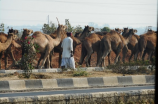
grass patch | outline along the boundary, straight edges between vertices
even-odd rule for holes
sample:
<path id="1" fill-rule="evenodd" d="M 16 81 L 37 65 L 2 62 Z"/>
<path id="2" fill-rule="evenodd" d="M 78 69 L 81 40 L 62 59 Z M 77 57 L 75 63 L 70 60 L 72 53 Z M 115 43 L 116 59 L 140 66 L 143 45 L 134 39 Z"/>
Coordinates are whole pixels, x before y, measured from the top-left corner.
<path id="1" fill-rule="evenodd" d="M 80 76 L 88 76 L 88 73 L 85 71 L 74 71 L 73 76 L 73 77 Z"/>

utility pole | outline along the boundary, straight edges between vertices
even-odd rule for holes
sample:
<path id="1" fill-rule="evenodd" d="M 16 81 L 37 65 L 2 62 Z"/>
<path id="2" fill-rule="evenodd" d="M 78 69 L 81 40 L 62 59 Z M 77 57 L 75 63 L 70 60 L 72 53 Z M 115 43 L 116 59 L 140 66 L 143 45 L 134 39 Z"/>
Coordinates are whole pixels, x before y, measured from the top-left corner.
<path id="1" fill-rule="evenodd" d="M 67 27 L 67 32 L 68 32 L 69 20 L 70 19 L 65 19 L 65 24 Z"/>
<path id="2" fill-rule="evenodd" d="M 48 16 L 48 26 L 49 24 L 49 14 Z"/>

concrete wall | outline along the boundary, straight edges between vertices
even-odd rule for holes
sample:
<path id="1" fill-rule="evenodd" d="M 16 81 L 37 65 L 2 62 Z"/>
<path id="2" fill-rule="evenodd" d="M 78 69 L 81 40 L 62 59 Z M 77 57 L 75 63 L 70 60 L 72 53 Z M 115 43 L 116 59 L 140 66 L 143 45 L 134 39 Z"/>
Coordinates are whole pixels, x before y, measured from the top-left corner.
<path id="1" fill-rule="evenodd" d="M 120 104 L 124 103 L 127 104 L 128 102 L 133 101 L 135 103 L 140 101 L 149 102 L 149 104 L 154 104 L 152 103 L 154 100 L 155 91 L 154 89 L 152 90 L 143 90 L 135 91 L 117 92 L 103 92 L 97 93 L 79 94 L 69 94 L 63 95 L 65 94 L 51 95 L 36 96 L 22 97 L 13 97 L 7 98 L 9 97 L 0 98 L 0 104 L 118 104 L 118 102 L 123 102 Z"/>

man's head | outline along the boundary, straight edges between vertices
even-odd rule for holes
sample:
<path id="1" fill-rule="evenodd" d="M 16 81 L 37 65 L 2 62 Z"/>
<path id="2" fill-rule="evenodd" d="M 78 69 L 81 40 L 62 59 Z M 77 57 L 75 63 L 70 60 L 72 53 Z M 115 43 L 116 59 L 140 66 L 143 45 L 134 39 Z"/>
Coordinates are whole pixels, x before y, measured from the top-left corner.
<path id="1" fill-rule="evenodd" d="M 67 32 L 67 36 L 70 37 L 72 36 L 72 33 L 71 32 Z"/>

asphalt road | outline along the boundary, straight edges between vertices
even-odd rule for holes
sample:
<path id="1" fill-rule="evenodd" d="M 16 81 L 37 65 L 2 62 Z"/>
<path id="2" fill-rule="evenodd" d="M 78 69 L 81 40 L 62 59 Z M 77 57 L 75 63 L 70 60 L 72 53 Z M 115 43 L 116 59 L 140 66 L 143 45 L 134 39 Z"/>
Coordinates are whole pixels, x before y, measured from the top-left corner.
<path id="1" fill-rule="evenodd" d="M 101 88 L 97 88 L 85 89 L 81 89 L 65 90 L 59 90 L 47 91 L 43 91 L 39 92 L 41 91 L 35 92 L 23 92 L 7 93 L 0 93 L 0 97 L 11 97 L 26 96 L 32 96 L 45 95 L 49 95 L 64 94 L 70 94 L 89 93 L 104 92 L 108 92 L 115 91 L 119 92 L 120 91 L 128 91 L 135 90 L 150 89 L 155 89 L 155 86 L 153 85 L 149 85 L 151 86 L 135 86 L 121 87 L 117 87 Z"/>

